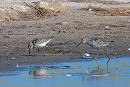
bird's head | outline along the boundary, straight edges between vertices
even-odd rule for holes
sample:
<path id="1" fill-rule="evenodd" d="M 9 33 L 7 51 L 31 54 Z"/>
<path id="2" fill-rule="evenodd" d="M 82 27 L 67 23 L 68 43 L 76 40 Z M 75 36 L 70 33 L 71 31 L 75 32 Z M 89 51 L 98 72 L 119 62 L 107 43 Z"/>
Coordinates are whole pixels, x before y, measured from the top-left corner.
<path id="1" fill-rule="evenodd" d="M 83 43 L 88 43 L 86 42 L 91 41 L 91 39 L 87 38 L 82 38 L 81 41 Z"/>
<path id="2" fill-rule="evenodd" d="M 82 38 L 80 42 L 76 47 L 78 47 L 78 46 L 82 44 L 80 43 L 85 43 L 90 40 L 87 38 Z"/>
<path id="3" fill-rule="evenodd" d="M 31 41 L 28 45 L 28 48 L 31 49 L 34 47 L 33 43 Z"/>

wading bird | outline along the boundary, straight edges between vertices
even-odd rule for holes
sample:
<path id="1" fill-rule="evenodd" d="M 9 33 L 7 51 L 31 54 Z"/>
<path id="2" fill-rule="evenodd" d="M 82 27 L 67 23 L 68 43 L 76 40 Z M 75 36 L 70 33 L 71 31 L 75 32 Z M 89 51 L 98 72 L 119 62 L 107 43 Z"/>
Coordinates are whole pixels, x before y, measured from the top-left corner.
<path id="1" fill-rule="evenodd" d="M 41 39 L 36 39 L 30 42 L 28 46 L 29 50 L 29 56 L 30 54 L 31 49 L 36 48 L 37 48 L 38 53 L 39 52 L 39 48 L 42 48 L 46 46 L 52 39 L 53 38 L 55 37 L 53 36 L 54 37 L 50 37 L 49 39 L 39 38 Z M 45 55 L 45 54 L 44 53 L 44 55 Z"/>
<path id="2" fill-rule="evenodd" d="M 106 54 L 109 59 L 107 62 L 107 70 L 108 68 L 108 63 L 110 59 L 108 52 L 108 47 L 107 47 L 111 42 L 115 42 L 113 41 L 104 41 L 100 39 L 96 38 L 89 38 L 91 39 L 86 38 L 82 38 L 80 43 L 75 47 L 77 47 L 82 43 L 88 44 L 90 46 L 94 49 L 97 49 L 97 52 L 95 58 L 96 62 L 98 66 L 99 69 L 99 65 L 96 59 L 99 54 L 99 49 L 103 47 L 107 48 L 106 49 Z"/>

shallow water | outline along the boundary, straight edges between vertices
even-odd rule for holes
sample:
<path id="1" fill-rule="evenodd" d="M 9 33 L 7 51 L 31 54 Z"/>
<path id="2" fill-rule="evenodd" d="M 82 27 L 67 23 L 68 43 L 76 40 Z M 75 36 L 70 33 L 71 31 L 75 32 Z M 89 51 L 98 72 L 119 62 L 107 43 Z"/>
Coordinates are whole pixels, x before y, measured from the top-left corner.
<path id="1" fill-rule="evenodd" d="M 97 68 L 97 64 L 93 58 L 88 60 L 87 58 L 87 60 L 84 58 L 79 61 L 67 62 L 56 63 L 52 63 L 44 65 L 20 65 L 15 67 L 18 68 L 14 71 L 8 71 L 0 72 L 0 87 L 129 87 L 130 85 L 130 57 L 128 56 L 123 56 L 125 57 L 120 57 L 116 58 L 114 57 L 109 61 L 108 72 L 107 69 L 107 63 L 108 59 L 106 58 L 98 58 L 98 60 L 97 60 L 100 66 L 99 65 L 99 69 Z M 40 70 L 42 71 L 42 75 L 37 75 L 33 73 L 34 74 L 29 74 L 30 71 L 38 71 Z"/>

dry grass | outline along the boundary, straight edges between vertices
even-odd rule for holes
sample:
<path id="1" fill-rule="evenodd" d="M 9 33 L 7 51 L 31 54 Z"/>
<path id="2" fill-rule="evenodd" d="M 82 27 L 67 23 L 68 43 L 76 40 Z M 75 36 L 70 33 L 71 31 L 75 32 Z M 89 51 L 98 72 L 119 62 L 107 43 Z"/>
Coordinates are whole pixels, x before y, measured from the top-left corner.
<path id="1" fill-rule="evenodd" d="M 19 13 L 20 17 L 20 20 L 24 20 L 33 19 L 33 20 L 46 17 L 47 16 L 55 16 L 59 15 L 51 10 L 42 8 L 37 8 L 39 9 L 33 9 L 32 12 L 27 12 L 29 13 L 25 12 L 27 13 Z"/>
<path id="2" fill-rule="evenodd" d="M 111 8 L 103 8 L 95 7 L 91 6 L 91 9 L 92 8 L 94 13 L 91 14 L 102 16 L 130 16 L 130 7 L 125 7 Z M 88 8 L 81 8 L 84 10 L 88 10 L 90 7 Z"/>
<path id="3" fill-rule="evenodd" d="M 40 18 L 43 17 L 41 18 L 48 16 L 55 16 L 59 15 L 55 12 L 51 10 L 43 8 L 41 8 L 37 6 L 33 6 L 26 4 L 25 3 L 26 6 L 31 8 L 31 11 L 30 12 L 20 13 L 22 18 L 25 19 L 35 19 Z"/>
<path id="4" fill-rule="evenodd" d="M 0 10 L 0 21 L 7 21 L 22 20 L 28 20 L 32 19 L 30 20 L 34 19 L 33 20 L 46 17 L 47 16 L 59 16 L 57 15 L 59 14 L 54 11 L 50 9 L 41 8 L 38 6 L 32 3 L 31 4 L 29 3 L 30 4 L 24 3 L 25 7 L 27 8 L 27 7 L 30 9 L 25 9 L 27 11 L 22 11 L 24 9 L 24 8 L 23 6 L 22 10 L 20 9 L 22 8 L 18 8 L 14 9 L 10 7 L 11 8 L 6 8 L 4 9 L 0 8 L 3 10 Z M 22 5 L 17 5 L 20 6 Z"/>

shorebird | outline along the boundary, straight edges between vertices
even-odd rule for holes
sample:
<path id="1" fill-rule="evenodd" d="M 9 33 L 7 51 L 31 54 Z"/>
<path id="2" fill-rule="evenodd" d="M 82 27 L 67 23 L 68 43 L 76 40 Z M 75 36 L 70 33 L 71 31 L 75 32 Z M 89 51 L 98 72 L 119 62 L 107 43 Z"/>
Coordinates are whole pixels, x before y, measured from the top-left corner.
<path id="1" fill-rule="evenodd" d="M 30 54 L 31 49 L 36 48 L 38 49 L 37 51 L 39 52 L 39 47 L 40 48 L 43 48 L 44 47 L 51 41 L 54 36 L 52 37 L 48 38 L 50 39 L 39 38 L 41 39 L 36 39 L 30 42 L 28 46 L 29 50 L 29 56 Z"/>
<path id="2" fill-rule="evenodd" d="M 107 62 L 107 70 L 108 68 L 108 63 L 110 59 L 108 51 L 108 47 L 107 47 L 111 42 L 115 42 L 113 41 L 104 41 L 100 39 L 96 38 L 89 38 L 91 39 L 86 38 L 82 38 L 81 41 L 76 47 L 78 47 L 82 42 L 87 44 L 93 48 L 93 49 L 97 49 L 97 53 L 96 54 L 95 59 L 98 65 L 98 69 L 99 67 L 99 65 L 96 59 L 99 54 L 99 49 L 103 47 L 107 48 L 106 49 L 106 54 L 109 59 Z"/>

